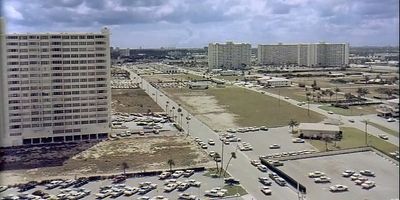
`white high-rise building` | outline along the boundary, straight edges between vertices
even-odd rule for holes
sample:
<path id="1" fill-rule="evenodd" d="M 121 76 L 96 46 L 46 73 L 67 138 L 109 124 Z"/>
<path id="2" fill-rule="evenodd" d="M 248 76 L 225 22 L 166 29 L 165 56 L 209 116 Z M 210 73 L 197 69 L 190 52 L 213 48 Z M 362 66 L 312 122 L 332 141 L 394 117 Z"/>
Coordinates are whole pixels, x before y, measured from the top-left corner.
<path id="1" fill-rule="evenodd" d="M 226 44 L 214 43 L 210 43 L 208 46 L 208 62 L 209 68 L 224 68 L 233 69 L 240 68 L 244 66 L 250 66 L 251 49 L 251 45 L 246 43 L 239 43 L 227 42 Z"/>
<path id="2" fill-rule="evenodd" d="M 110 31 L 104 27 L 99 33 L 48 33 L 4 34 L 3 28 L 1 47 L 5 50 L 6 62 L 2 62 L 1 72 L 2 78 L 0 83 L 1 93 L 1 118 L 0 146 L 12 146 L 17 145 L 75 141 L 92 140 L 106 138 L 110 130 L 111 95 L 110 84 Z"/>
<path id="3" fill-rule="evenodd" d="M 324 43 L 302 44 L 282 44 L 280 43 L 276 45 L 258 45 L 258 63 L 264 65 L 276 65 L 293 64 L 303 66 L 307 66 L 311 67 L 316 66 L 324 66 L 329 67 L 344 66 L 348 65 L 349 51 L 349 45 L 345 43 Z"/>

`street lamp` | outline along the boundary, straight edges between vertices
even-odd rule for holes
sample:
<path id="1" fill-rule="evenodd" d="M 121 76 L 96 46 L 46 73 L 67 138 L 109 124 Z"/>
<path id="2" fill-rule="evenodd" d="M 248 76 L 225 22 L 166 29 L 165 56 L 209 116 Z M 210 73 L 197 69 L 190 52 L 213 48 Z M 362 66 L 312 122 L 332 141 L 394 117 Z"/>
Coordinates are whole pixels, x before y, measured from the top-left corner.
<path id="1" fill-rule="evenodd" d="M 368 135 L 367 128 L 369 121 L 367 118 L 365 121 L 365 145 L 368 146 Z"/>

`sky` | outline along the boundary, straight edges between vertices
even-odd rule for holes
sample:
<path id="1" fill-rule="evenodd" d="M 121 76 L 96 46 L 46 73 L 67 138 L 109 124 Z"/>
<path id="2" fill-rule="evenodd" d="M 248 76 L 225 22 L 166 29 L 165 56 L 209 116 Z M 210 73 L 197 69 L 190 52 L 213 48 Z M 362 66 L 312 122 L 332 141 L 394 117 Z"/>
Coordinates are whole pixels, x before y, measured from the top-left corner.
<path id="1" fill-rule="evenodd" d="M 122 48 L 197 47 L 201 48 L 212 42 L 221 42 L 230 41 L 251 43 L 254 47 L 258 44 L 295 43 L 322 42 L 348 42 L 352 46 L 384 46 L 388 45 L 397 46 L 399 42 L 399 0 L 0 0 L 3 4 L 2 14 L 6 17 L 7 33 L 22 32 L 99 32 L 102 27 L 106 26 L 110 28 L 112 33 L 111 40 L 112 45 Z"/>

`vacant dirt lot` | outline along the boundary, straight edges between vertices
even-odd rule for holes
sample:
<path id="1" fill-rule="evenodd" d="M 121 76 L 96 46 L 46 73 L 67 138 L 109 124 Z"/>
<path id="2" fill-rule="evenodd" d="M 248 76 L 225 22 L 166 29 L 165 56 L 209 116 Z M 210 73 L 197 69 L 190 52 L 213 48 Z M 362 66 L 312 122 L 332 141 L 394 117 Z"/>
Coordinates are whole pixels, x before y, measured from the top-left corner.
<path id="1" fill-rule="evenodd" d="M 188 139 L 176 136 L 156 136 L 158 137 L 134 138 L 128 138 L 116 140 L 112 140 L 101 142 L 73 156 L 65 161 L 62 166 L 38 168 L 27 170 L 3 171 L 0 175 L 0 180 L 6 180 L 9 182 L 25 182 L 31 180 L 39 180 L 43 178 L 49 179 L 54 178 L 74 178 L 74 176 L 109 174 L 123 172 L 122 163 L 126 162 L 129 167 L 126 171 L 148 171 L 158 169 L 169 169 L 167 162 L 171 158 L 175 163 L 175 167 L 213 166 L 209 160 L 207 154 L 191 141 Z"/>
<path id="2" fill-rule="evenodd" d="M 146 113 L 149 109 L 153 112 L 162 112 L 163 110 L 141 89 L 112 89 L 112 107 L 113 111 L 117 112 L 130 113 Z"/>

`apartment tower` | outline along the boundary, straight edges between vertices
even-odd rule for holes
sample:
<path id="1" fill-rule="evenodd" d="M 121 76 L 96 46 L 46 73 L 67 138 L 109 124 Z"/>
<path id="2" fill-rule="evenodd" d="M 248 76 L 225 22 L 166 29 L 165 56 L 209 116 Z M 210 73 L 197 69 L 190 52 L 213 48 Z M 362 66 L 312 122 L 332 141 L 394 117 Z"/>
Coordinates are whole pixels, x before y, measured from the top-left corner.
<path id="1" fill-rule="evenodd" d="M 110 31 L 105 27 L 98 33 L 44 33 L 6 34 L 2 25 L 1 34 L 2 60 L 0 89 L 2 94 L 0 102 L 1 119 L 0 146 L 13 146 L 25 144 L 34 144 L 94 140 L 107 138 L 110 128 L 111 97 L 110 82 Z"/>
<path id="2" fill-rule="evenodd" d="M 246 43 L 239 43 L 227 42 L 226 44 L 214 43 L 210 43 L 208 47 L 208 62 L 209 68 L 217 68 L 236 69 L 241 68 L 245 66 L 250 66 L 251 49 L 251 45 Z"/>

